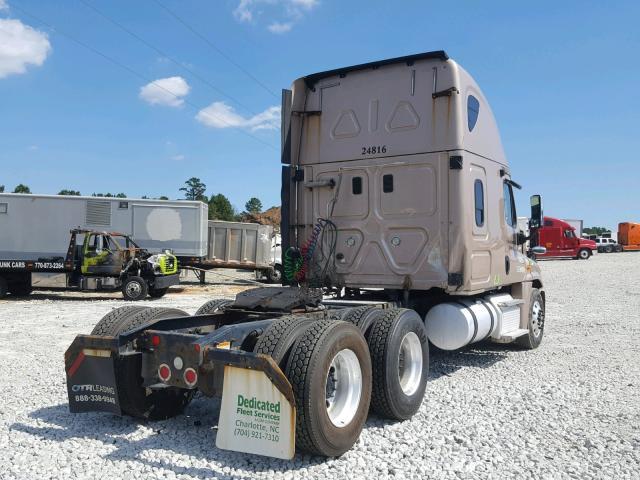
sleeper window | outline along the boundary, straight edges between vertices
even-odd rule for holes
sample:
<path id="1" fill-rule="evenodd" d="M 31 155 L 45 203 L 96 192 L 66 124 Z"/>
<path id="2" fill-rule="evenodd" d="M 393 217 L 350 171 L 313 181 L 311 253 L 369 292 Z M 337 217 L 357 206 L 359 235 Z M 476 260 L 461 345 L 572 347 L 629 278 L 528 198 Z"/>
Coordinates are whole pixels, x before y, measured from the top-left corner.
<path id="1" fill-rule="evenodd" d="M 352 192 L 354 195 L 358 195 L 362 194 L 362 177 L 353 177 L 352 180 Z"/>
<path id="2" fill-rule="evenodd" d="M 469 132 L 473 131 L 477 121 L 479 113 L 479 106 L 480 108 L 479 101 L 473 95 L 469 95 L 467 101 L 467 106 L 468 126 Z"/>
<path id="3" fill-rule="evenodd" d="M 8 203 L 0 203 L 0 214 L 6 214 L 8 211 Z"/>
<path id="4" fill-rule="evenodd" d="M 481 180 L 477 179 L 474 184 L 475 211 L 475 222 L 476 226 L 481 227 L 484 225 L 485 212 L 484 209 L 484 191 L 483 184 Z"/>
<path id="5" fill-rule="evenodd" d="M 393 175 L 389 174 L 385 174 L 387 175 L 383 175 L 383 192 L 385 193 L 389 193 L 393 192 L 394 188 L 393 179 Z"/>

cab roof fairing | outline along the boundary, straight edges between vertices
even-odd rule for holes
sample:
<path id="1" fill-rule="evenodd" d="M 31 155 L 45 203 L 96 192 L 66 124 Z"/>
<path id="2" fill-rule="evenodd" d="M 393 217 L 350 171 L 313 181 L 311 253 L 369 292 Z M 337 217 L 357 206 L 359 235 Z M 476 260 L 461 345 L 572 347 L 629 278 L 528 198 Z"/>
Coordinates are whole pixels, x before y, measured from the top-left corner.
<path id="1" fill-rule="evenodd" d="M 291 87 L 293 93 L 291 111 L 298 112 L 307 112 L 307 94 L 314 91 L 317 84 L 323 80 L 333 77 L 345 77 L 349 72 L 360 71 L 368 69 L 375 70 L 381 67 L 401 63 L 405 63 L 409 66 L 421 61 L 442 61 L 451 67 L 455 80 L 455 87 L 459 96 L 457 104 L 457 149 L 470 152 L 494 161 L 506 167 L 505 173 L 510 174 L 508 164 L 495 118 L 488 102 L 482 91 L 471 75 L 443 51 L 434 51 L 362 64 L 330 70 L 309 75 L 296 79 Z M 480 103 L 478 119 L 472 131 L 468 130 L 467 115 L 467 103 L 469 95 L 473 95 Z M 294 133 L 292 139 L 296 143 L 291 145 L 292 149 L 292 163 L 297 164 L 297 157 L 299 136 Z M 296 122 L 292 120 L 291 127 L 292 131 Z"/>

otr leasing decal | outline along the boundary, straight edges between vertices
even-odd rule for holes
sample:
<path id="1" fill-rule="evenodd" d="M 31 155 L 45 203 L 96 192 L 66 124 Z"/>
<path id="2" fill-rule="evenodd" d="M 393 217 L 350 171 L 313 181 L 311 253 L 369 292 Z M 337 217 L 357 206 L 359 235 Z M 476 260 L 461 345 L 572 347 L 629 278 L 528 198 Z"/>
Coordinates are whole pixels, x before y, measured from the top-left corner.
<path id="1" fill-rule="evenodd" d="M 83 392 L 91 392 L 102 393 L 115 394 L 115 388 L 110 386 L 88 384 L 80 385 L 76 384 L 71 387 L 71 389 L 74 393 Z"/>

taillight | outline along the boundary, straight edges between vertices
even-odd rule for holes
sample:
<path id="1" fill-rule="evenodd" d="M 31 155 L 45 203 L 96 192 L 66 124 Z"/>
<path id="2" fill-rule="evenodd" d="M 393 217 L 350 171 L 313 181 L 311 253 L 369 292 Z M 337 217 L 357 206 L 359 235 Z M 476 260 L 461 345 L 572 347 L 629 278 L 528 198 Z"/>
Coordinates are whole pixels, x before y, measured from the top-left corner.
<path id="1" fill-rule="evenodd" d="M 159 346 L 161 341 L 160 336 L 156 335 L 153 335 L 151 339 L 151 341 L 152 345 L 156 347 Z"/>
<path id="2" fill-rule="evenodd" d="M 197 382 L 198 376 L 197 377 L 197 372 L 192 368 L 187 368 L 185 371 L 183 376 L 185 384 L 190 387 L 194 387 Z"/>
<path id="3" fill-rule="evenodd" d="M 159 377 L 163 382 L 167 382 L 171 377 L 171 371 L 170 367 L 166 364 L 161 364 L 158 368 L 158 375 Z"/>

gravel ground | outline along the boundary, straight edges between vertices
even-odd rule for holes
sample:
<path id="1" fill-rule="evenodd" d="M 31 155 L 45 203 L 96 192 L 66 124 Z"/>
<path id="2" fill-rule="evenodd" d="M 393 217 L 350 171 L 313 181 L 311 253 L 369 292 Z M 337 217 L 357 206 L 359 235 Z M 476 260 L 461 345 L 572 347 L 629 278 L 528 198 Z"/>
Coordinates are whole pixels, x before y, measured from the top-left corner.
<path id="1" fill-rule="evenodd" d="M 480 345 L 454 353 L 432 352 L 430 381 L 423 406 L 411 421 L 396 423 L 370 417 L 358 443 L 341 458 L 329 460 L 297 454 L 292 463 L 215 449 L 216 402 L 198 397 L 182 416 L 167 421 L 145 424 L 104 414 L 70 415 L 67 410 L 63 353 L 77 333 L 87 333 L 101 316 L 124 303 L 113 295 L 37 293 L 29 300 L 0 300 L 0 391 L 0 478 L 77 478 L 386 478 L 640 478 L 640 282 L 640 253 L 600 254 L 588 261 L 547 261 L 542 264 L 548 300 L 544 342 L 536 351 L 524 352 L 508 346 Z M 203 291 L 194 286 L 148 304 L 177 306 L 192 314 L 209 296 L 231 296 L 243 287 L 241 282 L 207 286 Z"/>

